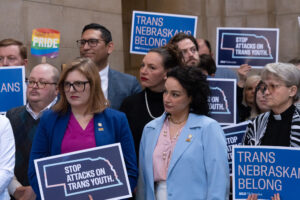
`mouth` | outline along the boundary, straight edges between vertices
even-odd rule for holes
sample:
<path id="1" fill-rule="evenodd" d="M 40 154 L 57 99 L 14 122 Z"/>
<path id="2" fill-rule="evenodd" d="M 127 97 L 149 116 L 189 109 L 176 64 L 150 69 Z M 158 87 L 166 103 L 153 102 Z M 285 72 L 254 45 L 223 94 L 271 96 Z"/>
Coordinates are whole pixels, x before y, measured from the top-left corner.
<path id="1" fill-rule="evenodd" d="M 140 81 L 147 81 L 148 79 L 144 77 L 139 78 L 142 80 Z"/>

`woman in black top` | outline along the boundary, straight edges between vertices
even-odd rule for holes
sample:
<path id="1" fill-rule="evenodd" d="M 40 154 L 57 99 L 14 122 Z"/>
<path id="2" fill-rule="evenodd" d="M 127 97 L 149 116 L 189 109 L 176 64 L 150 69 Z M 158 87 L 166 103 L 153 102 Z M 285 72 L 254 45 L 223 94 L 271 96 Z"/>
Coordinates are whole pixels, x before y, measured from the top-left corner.
<path id="1" fill-rule="evenodd" d="M 121 105 L 120 110 L 126 114 L 133 136 L 135 144 L 136 153 L 138 154 L 139 150 L 139 145 L 143 129 L 146 124 L 150 121 L 162 115 L 164 111 L 163 100 L 163 96 L 164 86 L 166 78 L 166 73 L 172 68 L 176 66 L 181 65 L 181 55 L 176 47 L 168 45 L 168 46 L 152 49 L 145 55 L 141 64 L 140 71 L 140 78 L 141 84 L 145 89 L 139 93 L 126 98 Z"/>

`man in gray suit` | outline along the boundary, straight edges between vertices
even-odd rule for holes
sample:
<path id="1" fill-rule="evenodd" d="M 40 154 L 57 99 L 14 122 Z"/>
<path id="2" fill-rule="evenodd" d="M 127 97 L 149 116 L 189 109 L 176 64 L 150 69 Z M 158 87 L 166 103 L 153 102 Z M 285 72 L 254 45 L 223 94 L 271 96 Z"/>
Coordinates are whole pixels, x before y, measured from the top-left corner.
<path id="1" fill-rule="evenodd" d="M 141 87 L 138 81 L 134 76 L 119 72 L 110 68 L 108 61 L 108 57 L 112 52 L 114 48 L 114 45 L 110 31 L 105 27 L 99 24 L 92 23 L 85 26 L 82 31 L 81 39 L 76 41 L 80 50 L 80 57 L 88 57 L 92 59 L 98 67 L 101 80 L 101 86 L 105 96 L 110 102 L 110 107 L 118 110 L 120 106 L 124 98 L 125 98 L 141 91 Z"/>

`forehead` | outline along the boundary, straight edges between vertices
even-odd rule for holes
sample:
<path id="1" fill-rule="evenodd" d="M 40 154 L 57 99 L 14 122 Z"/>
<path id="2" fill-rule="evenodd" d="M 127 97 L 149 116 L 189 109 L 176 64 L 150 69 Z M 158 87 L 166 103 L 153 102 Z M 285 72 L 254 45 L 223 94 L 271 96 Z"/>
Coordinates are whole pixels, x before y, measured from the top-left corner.
<path id="1" fill-rule="evenodd" d="M 84 31 L 81 37 L 83 39 L 87 39 L 85 40 L 90 39 L 103 39 L 102 36 L 102 35 L 101 31 L 93 29 L 89 29 L 85 31 Z"/>
<path id="2" fill-rule="evenodd" d="M 0 48 L 0 56 L 10 56 L 8 55 L 16 56 L 20 56 L 20 51 L 19 46 L 15 45 L 9 45 L 11 46 L 1 47 Z"/>
<path id="3" fill-rule="evenodd" d="M 68 72 L 66 76 L 65 80 L 85 80 L 87 79 L 85 75 L 78 70 L 73 70 L 69 72 Z"/>
<path id="4" fill-rule="evenodd" d="M 166 81 L 165 86 L 167 90 L 176 91 L 185 91 L 183 87 L 181 85 L 179 81 L 173 77 L 168 77 Z"/>
<path id="5" fill-rule="evenodd" d="M 143 61 L 146 62 L 144 61 L 149 62 L 157 62 L 162 63 L 162 57 L 159 53 L 153 52 L 149 52 L 144 56 Z"/>
<path id="6" fill-rule="evenodd" d="M 188 49 L 192 47 L 195 47 L 195 45 L 190 39 L 186 38 L 187 39 L 184 39 L 178 42 L 177 45 L 180 50 Z"/>
<path id="7" fill-rule="evenodd" d="M 280 78 L 272 74 L 268 74 L 267 76 L 264 76 L 262 80 L 266 83 L 284 83 L 284 81 Z"/>
<path id="8" fill-rule="evenodd" d="M 40 65 L 36 67 L 32 69 L 32 70 L 29 76 L 29 79 L 41 79 L 48 80 L 50 81 L 54 75 L 54 73 L 52 69 L 50 68 L 52 67 L 48 67 Z"/>

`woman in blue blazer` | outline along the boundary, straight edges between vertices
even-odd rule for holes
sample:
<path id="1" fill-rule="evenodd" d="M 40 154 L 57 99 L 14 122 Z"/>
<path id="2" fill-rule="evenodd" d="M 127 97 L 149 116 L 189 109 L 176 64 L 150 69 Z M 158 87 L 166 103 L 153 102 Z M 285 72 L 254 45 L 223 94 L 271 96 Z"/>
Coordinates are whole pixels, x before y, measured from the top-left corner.
<path id="1" fill-rule="evenodd" d="M 139 153 L 139 169 L 138 192 L 138 199 L 143 199 L 150 200 L 155 199 L 160 200 L 165 199 L 172 200 L 183 199 L 224 200 L 228 198 L 229 190 L 229 174 L 226 143 L 223 131 L 216 121 L 206 116 L 209 110 L 208 103 L 209 87 L 205 77 L 198 68 L 186 68 L 178 67 L 168 72 L 163 99 L 166 113 L 162 116 L 148 123 L 144 129 L 141 141 Z"/>
<path id="2" fill-rule="evenodd" d="M 130 183 L 132 189 L 136 186 L 137 176 L 136 156 L 135 152 L 133 139 L 131 133 L 125 114 L 115 110 L 108 108 L 108 102 L 105 98 L 101 89 L 100 80 L 97 68 L 93 62 L 87 58 L 77 58 L 69 65 L 65 67 L 58 83 L 60 98 L 58 102 L 54 107 L 43 115 L 39 124 L 33 143 L 31 151 L 28 174 L 31 185 L 37 195 L 37 199 L 40 199 L 37 177 L 34 168 L 34 160 L 40 158 L 104 145 L 115 143 L 121 143 L 123 153 Z"/>

